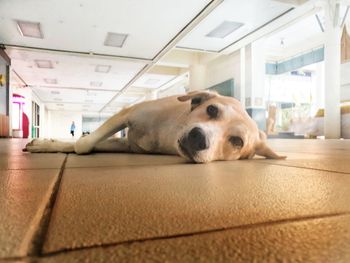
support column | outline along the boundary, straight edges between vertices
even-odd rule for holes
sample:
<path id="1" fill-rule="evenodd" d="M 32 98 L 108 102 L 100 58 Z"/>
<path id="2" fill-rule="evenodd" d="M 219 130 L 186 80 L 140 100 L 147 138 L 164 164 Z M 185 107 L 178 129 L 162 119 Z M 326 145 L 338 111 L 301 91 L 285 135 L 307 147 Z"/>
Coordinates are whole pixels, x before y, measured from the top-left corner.
<path id="1" fill-rule="evenodd" d="M 242 47 L 240 50 L 240 89 L 239 99 L 243 108 L 245 108 L 245 101 L 246 97 L 245 93 L 246 87 L 246 58 L 245 53 L 246 55 L 245 47 Z"/>
<path id="2" fill-rule="evenodd" d="M 200 63 L 198 54 L 196 54 L 196 56 L 194 59 L 194 60 L 189 69 L 189 91 L 192 91 L 204 89 L 206 88 L 205 82 L 206 72 L 206 66 Z"/>
<path id="3" fill-rule="evenodd" d="M 324 68 L 325 78 L 325 105 L 324 128 L 325 139 L 338 139 L 341 135 L 341 126 L 340 103 L 340 69 L 341 47 L 340 43 L 341 37 L 341 32 L 339 24 L 339 4 L 334 0 L 325 2 L 325 58 L 324 60 L 325 64 Z"/>
<path id="4" fill-rule="evenodd" d="M 266 117 L 265 92 L 264 88 L 265 80 L 265 54 L 264 39 L 261 39 L 254 42 L 246 47 L 245 60 L 245 88 L 246 86 L 245 92 L 246 98 L 245 103 L 248 114 L 255 120 L 258 125 L 259 129 L 266 130 Z"/>

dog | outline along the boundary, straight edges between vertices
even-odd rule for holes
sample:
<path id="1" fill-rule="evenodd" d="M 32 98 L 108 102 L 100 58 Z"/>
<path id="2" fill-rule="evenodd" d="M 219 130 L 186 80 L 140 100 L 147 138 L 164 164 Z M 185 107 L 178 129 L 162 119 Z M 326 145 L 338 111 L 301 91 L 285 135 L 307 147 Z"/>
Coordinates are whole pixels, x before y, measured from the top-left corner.
<path id="1" fill-rule="evenodd" d="M 216 93 L 207 91 L 195 91 L 179 96 L 173 96 L 151 101 L 146 101 L 124 109 L 110 118 L 95 131 L 75 142 L 64 142 L 56 140 L 40 140 L 36 139 L 26 145 L 24 151 L 33 152 L 56 152 L 86 154 L 93 152 L 155 153 L 160 154 L 179 155 L 195 163 L 207 163 L 212 161 L 225 160 L 252 159 L 255 154 L 273 159 L 284 159 L 286 156 L 280 156 L 267 146 L 265 133 L 259 130 L 256 124 L 237 100 L 231 97 L 222 96 Z M 128 134 L 127 138 L 110 137 L 124 128 L 128 128 Z"/>

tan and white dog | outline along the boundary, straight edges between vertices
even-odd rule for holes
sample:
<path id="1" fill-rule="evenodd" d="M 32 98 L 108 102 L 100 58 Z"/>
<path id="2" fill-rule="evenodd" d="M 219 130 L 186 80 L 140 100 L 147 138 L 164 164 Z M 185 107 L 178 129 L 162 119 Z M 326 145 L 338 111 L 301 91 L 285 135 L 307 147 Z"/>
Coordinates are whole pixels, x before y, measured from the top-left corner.
<path id="1" fill-rule="evenodd" d="M 197 163 L 205 163 L 217 160 L 232 160 L 252 158 L 255 154 L 275 159 L 282 159 L 286 157 L 278 155 L 265 144 L 266 135 L 259 130 L 256 124 L 249 116 L 237 100 L 231 97 L 222 96 L 212 92 L 199 91 L 180 96 L 174 96 L 156 100 L 143 102 L 128 108 L 124 109 L 109 119 L 95 131 L 89 135 L 80 138 L 76 143 L 53 140 L 34 140 L 26 145 L 25 151 L 34 152 L 59 152 L 85 154 L 92 152 L 118 152 L 141 153 L 155 153 L 179 155 Z M 111 136 L 128 126 L 128 138 L 115 138 Z"/>

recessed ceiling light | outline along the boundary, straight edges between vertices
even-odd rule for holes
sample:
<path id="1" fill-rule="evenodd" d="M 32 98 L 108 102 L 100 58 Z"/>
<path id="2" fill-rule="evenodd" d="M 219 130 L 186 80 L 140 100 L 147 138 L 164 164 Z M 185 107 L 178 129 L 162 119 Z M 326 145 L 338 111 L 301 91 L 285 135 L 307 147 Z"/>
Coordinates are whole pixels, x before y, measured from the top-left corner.
<path id="1" fill-rule="evenodd" d="M 112 66 L 106 65 L 97 65 L 95 69 L 95 72 L 104 73 L 108 73 L 110 71 L 111 67 Z"/>
<path id="2" fill-rule="evenodd" d="M 243 23 L 231 21 L 224 21 L 218 26 L 206 35 L 207 37 L 218 38 L 224 38 L 230 34 L 235 31 L 239 28 L 244 25 Z"/>
<path id="3" fill-rule="evenodd" d="M 34 60 L 38 68 L 47 68 L 52 69 L 53 67 L 53 65 L 51 61 L 47 60 Z"/>
<path id="4" fill-rule="evenodd" d="M 50 84 L 57 84 L 57 79 L 55 79 L 45 78 L 44 81 L 45 83 Z"/>
<path id="5" fill-rule="evenodd" d="M 90 84 L 90 86 L 95 87 L 101 87 L 103 83 L 100 81 L 91 81 Z"/>
<path id="6" fill-rule="evenodd" d="M 93 103 L 93 100 L 85 100 L 86 103 Z"/>
<path id="7" fill-rule="evenodd" d="M 64 104 L 56 104 L 56 106 L 64 106 Z"/>
<path id="8" fill-rule="evenodd" d="M 149 80 L 145 81 L 145 84 L 149 85 L 153 85 L 159 83 L 160 80 L 158 79 L 147 79 Z"/>
<path id="9" fill-rule="evenodd" d="M 90 91 L 87 91 L 87 96 L 96 96 L 97 94 Z"/>
<path id="10" fill-rule="evenodd" d="M 127 34 L 123 34 L 117 33 L 108 32 L 105 40 L 104 43 L 105 46 L 119 47 L 120 49 L 123 46 L 125 41 L 128 36 Z"/>
<path id="11" fill-rule="evenodd" d="M 51 94 L 54 94 L 57 95 L 61 93 L 58 91 L 51 91 Z"/>
<path id="12" fill-rule="evenodd" d="M 53 98 L 54 101 L 62 101 L 62 99 L 58 98 Z"/>
<path id="13" fill-rule="evenodd" d="M 43 35 L 41 30 L 40 23 L 38 22 L 33 22 L 17 20 L 16 22 L 17 24 L 18 30 L 19 30 L 21 35 L 27 37 L 39 38 L 43 39 Z"/>

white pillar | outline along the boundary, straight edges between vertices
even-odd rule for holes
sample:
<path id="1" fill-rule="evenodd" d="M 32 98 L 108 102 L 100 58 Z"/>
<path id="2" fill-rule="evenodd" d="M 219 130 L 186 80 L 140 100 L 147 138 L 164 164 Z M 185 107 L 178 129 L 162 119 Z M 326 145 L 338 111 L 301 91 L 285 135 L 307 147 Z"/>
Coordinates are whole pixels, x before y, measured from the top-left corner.
<path id="1" fill-rule="evenodd" d="M 252 106 L 259 108 L 265 108 L 265 92 L 264 88 L 265 80 L 265 39 L 260 39 L 252 43 L 251 48 L 251 57 L 252 61 L 251 65 L 252 69 L 251 75 L 252 89 L 253 94 L 252 95 Z"/>
<path id="2" fill-rule="evenodd" d="M 205 83 L 205 75 L 206 69 L 205 65 L 200 64 L 196 63 L 197 64 L 192 64 L 189 69 L 189 91 L 199 90 L 204 89 L 206 88 Z"/>
<path id="3" fill-rule="evenodd" d="M 316 114 L 316 112 L 320 109 L 324 109 L 324 104 L 325 98 L 324 93 L 325 89 L 324 86 L 325 82 L 324 77 L 324 62 L 320 62 L 315 65 L 315 75 L 313 75 L 312 80 L 312 92 L 311 90 L 312 98 L 312 115 Z"/>
<path id="4" fill-rule="evenodd" d="M 340 104 L 340 69 L 341 47 L 340 43 L 341 37 L 341 32 L 339 24 L 339 19 L 335 0 L 330 0 L 325 3 L 325 51 L 324 60 L 325 64 L 324 68 L 325 78 L 325 106 L 324 129 L 325 138 L 332 139 L 340 138 L 341 134 Z"/>
<path id="5" fill-rule="evenodd" d="M 189 68 L 189 91 L 192 91 L 199 90 L 207 88 L 206 85 L 206 67 L 203 63 L 202 65 L 200 58 L 200 54 L 194 54 L 192 61 L 192 63 Z"/>
<path id="6" fill-rule="evenodd" d="M 246 87 L 246 59 L 245 52 L 246 54 L 245 47 L 242 47 L 240 50 L 240 89 L 240 95 L 239 99 L 243 108 L 245 108 L 245 101 L 246 97 L 245 93 Z"/>

